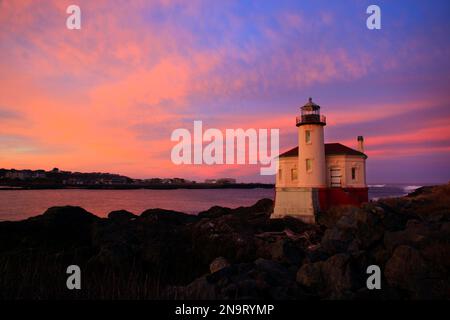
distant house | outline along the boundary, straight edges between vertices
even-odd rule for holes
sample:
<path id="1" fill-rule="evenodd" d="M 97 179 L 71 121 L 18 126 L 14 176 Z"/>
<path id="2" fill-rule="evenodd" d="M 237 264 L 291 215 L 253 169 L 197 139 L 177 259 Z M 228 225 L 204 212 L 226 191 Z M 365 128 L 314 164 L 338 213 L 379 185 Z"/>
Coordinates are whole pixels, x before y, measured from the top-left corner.
<path id="1" fill-rule="evenodd" d="M 324 128 L 326 124 L 326 118 L 320 114 L 320 106 L 314 103 L 310 97 L 309 102 L 301 108 L 301 115 L 295 120 L 298 128 L 298 142 L 299 146 L 287 151 L 279 156 L 279 168 L 276 179 L 276 191 L 274 212 L 271 217 L 276 218 L 291 216 L 298 218 L 308 223 L 314 223 L 316 214 L 333 206 L 346 205 L 357 205 L 368 201 L 368 189 L 366 183 L 366 161 L 367 157 L 364 153 L 363 136 L 358 136 L 358 151 L 339 143 L 324 143 Z"/>
<path id="2" fill-rule="evenodd" d="M 236 184 L 236 179 L 230 178 L 220 178 L 218 179 L 206 179 L 205 182 L 207 184 Z"/>
<path id="3" fill-rule="evenodd" d="M 44 170 L 37 170 L 33 172 L 32 177 L 33 178 L 46 178 L 46 174 Z"/>
<path id="4" fill-rule="evenodd" d="M 216 183 L 219 184 L 236 184 L 236 179 L 232 178 L 219 178 L 221 179 L 217 179 Z"/>
<path id="5" fill-rule="evenodd" d="M 23 180 L 31 178 L 33 172 L 30 170 L 17 170 L 13 169 L 8 172 L 6 172 L 5 177 L 11 179 L 16 179 Z"/>

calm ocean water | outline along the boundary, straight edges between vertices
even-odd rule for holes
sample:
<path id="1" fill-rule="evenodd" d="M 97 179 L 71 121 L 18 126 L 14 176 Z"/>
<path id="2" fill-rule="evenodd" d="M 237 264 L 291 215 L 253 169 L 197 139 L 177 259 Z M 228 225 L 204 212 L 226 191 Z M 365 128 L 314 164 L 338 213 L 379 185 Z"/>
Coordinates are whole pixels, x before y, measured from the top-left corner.
<path id="1" fill-rule="evenodd" d="M 215 205 L 229 207 L 249 206 L 263 198 L 274 198 L 274 189 L 189 189 L 167 190 L 85 190 L 67 189 L 65 190 L 0 190 L 0 221 L 9 220 L 19 220 L 41 214 L 49 207 L 68 205 L 80 206 L 92 213 L 105 218 L 110 211 L 122 209 L 138 214 L 149 208 L 161 208 L 175 210 L 193 214 L 206 210 Z M 380 184 L 378 185 L 370 185 L 369 192 L 370 199 L 406 195 L 422 185 L 418 184 Z"/>

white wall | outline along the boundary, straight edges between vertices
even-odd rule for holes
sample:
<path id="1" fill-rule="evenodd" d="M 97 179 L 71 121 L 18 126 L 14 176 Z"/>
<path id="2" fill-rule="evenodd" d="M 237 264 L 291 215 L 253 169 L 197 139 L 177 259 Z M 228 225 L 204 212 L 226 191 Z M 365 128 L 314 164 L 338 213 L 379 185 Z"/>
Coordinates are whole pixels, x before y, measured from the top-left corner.
<path id="1" fill-rule="evenodd" d="M 331 184 L 330 175 L 330 170 L 333 168 L 340 168 L 342 176 L 341 185 L 343 187 L 353 187 L 357 188 L 366 187 L 365 160 L 364 158 L 358 156 L 342 155 L 330 155 L 326 157 L 327 179 L 327 184 L 330 188 Z M 356 178 L 354 181 L 352 178 L 352 168 L 356 168 Z"/>
<path id="2" fill-rule="evenodd" d="M 298 176 L 298 157 L 283 157 L 285 158 L 280 158 L 279 163 L 279 172 L 277 173 L 276 182 L 276 186 L 279 187 L 294 187 L 298 186 L 299 181 L 298 179 L 293 181 L 291 178 L 291 169 L 297 168 L 297 178 Z M 280 178 L 279 173 L 281 169 L 282 176 Z"/>
<path id="3" fill-rule="evenodd" d="M 274 211 L 270 218 L 281 218 L 287 216 L 291 216 L 301 220 L 307 223 L 315 223 L 315 216 L 314 214 L 318 207 L 318 200 L 317 191 L 312 188 L 306 188 L 295 187 L 291 188 L 276 188 L 276 194 Z"/>
<path id="4" fill-rule="evenodd" d="M 324 130 L 323 125 L 311 124 L 309 125 L 302 125 L 298 127 L 299 154 L 298 165 L 299 179 L 300 183 L 299 186 L 304 187 L 326 187 L 327 185 L 325 154 L 324 139 Z M 307 173 L 306 166 L 306 159 L 312 159 L 312 170 Z M 311 133 L 311 143 L 306 143 L 305 138 L 305 133 L 308 129 Z"/>

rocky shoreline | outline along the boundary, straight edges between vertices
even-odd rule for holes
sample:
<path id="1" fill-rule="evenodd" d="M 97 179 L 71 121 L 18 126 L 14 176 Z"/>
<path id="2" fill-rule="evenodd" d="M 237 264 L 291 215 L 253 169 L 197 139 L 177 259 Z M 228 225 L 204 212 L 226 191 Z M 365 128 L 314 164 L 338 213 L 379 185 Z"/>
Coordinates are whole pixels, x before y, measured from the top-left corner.
<path id="1" fill-rule="evenodd" d="M 316 299 L 450 299 L 450 188 L 449 184 L 435 187 L 424 187 L 405 197 L 381 200 L 366 204 L 359 208 L 336 208 L 318 216 L 318 225 L 308 225 L 291 218 L 270 219 L 273 201 L 265 198 L 252 206 L 234 209 L 214 207 L 195 216 L 161 209 L 146 210 L 138 216 L 123 210 L 111 212 L 107 218 L 100 218 L 78 207 L 52 207 L 42 215 L 17 222 L 0 222 L 0 299 L 289 299 L 293 300 Z M 74 264 L 80 266 L 82 273 L 82 290 L 68 290 L 66 286 L 66 267 Z M 382 273 L 382 290 L 368 290 L 366 286 L 368 265 L 378 265 Z"/>

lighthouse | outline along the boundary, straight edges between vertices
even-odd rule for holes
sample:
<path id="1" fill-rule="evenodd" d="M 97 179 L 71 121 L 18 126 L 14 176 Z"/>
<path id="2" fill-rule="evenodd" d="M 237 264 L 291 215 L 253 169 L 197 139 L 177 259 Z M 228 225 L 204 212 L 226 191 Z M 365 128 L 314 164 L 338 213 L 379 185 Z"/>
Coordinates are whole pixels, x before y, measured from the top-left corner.
<path id="1" fill-rule="evenodd" d="M 358 206 L 362 203 L 368 201 L 368 189 L 366 184 L 365 169 L 367 156 L 364 152 L 363 137 L 359 135 L 356 140 L 357 144 L 357 150 L 338 143 L 325 143 L 324 134 L 324 129 L 326 125 L 326 118 L 320 111 L 321 107 L 310 98 L 301 108 L 295 122 L 298 132 L 298 146 L 285 152 L 279 156 L 279 167 L 276 179 L 276 190 L 274 211 L 271 217 L 276 218 L 291 216 L 299 219 L 307 223 L 315 223 L 319 214 L 323 213 L 333 206 L 349 205 Z"/>

